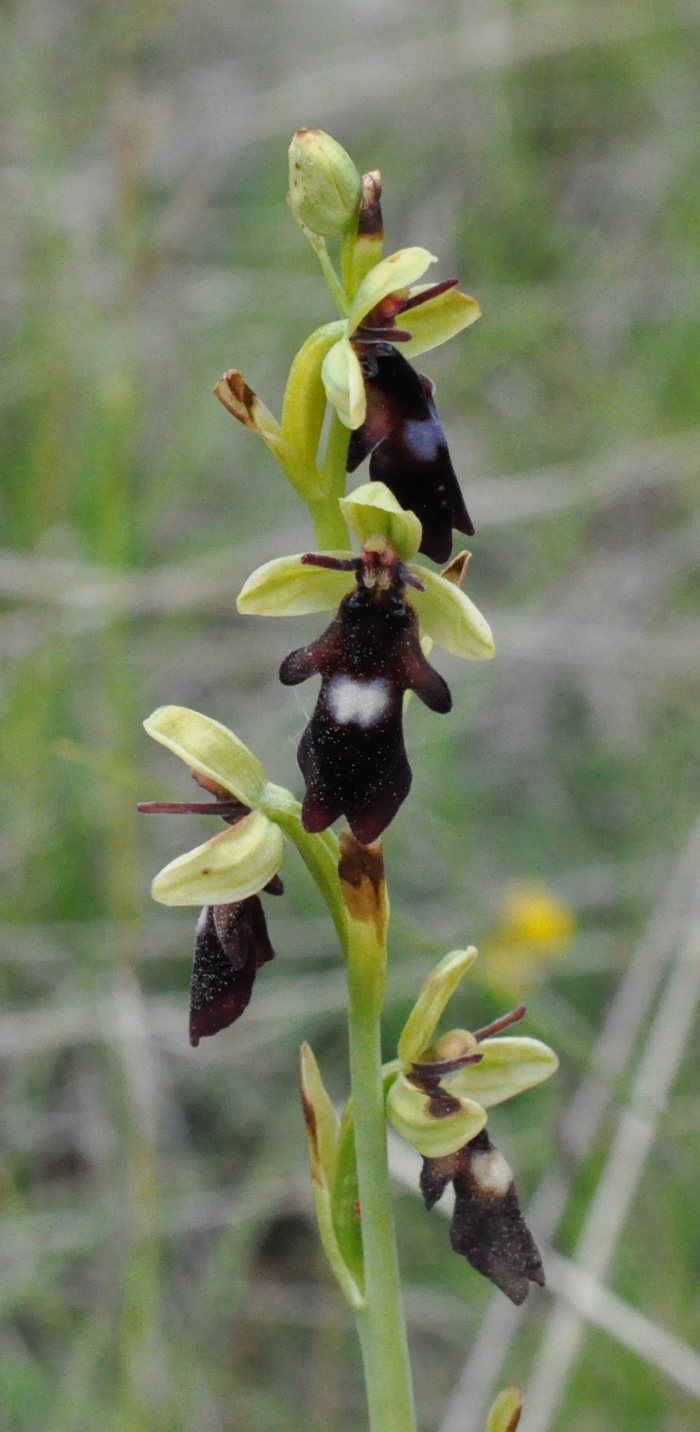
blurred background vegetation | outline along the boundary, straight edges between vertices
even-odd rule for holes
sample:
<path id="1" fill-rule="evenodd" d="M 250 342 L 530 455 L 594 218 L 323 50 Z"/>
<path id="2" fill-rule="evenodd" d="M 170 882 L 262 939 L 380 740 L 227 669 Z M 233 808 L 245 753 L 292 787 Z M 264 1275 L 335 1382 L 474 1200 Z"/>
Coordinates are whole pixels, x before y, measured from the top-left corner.
<path id="1" fill-rule="evenodd" d="M 366 1426 L 353 1330 L 316 1246 L 296 1088 L 297 1045 L 311 1037 L 336 1097 L 345 1095 L 344 987 L 330 927 L 294 854 L 285 861 L 286 898 L 267 904 L 277 960 L 263 971 L 243 1023 L 192 1051 L 186 1037 L 193 913 L 150 906 L 149 879 L 162 862 L 212 832 L 209 823 L 136 819 L 137 799 L 187 798 L 188 776 L 141 733 L 140 720 L 161 702 L 187 703 L 230 723 L 279 781 L 301 790 L 294 750 L 310 697 L 277 686 L 278 660 L 318 630 L 316 619 L 261 623 L 236 616 L 235 593 L 257 562 L 310 542 L 303 511 L 264 450 L 210 396 L 221 370 L 235 365 L 275 410 L 289 363 L 307 331 L 334 316 L 322 278 L 285 208 L 287 143 L 299 124 L 330 130 L 363 168 L 382 168 L 388 249 L 422 243 L 483 302 L 483 321 L 425 359 L 477 531 L 468 589 L 493 623 L 499 659 L 469 667 L 438 657 L 456 700 L 450 720 L 410 708 L 414 791 L 385 840 L 394 911 L 386 1055 L 431 960 L 468 939 L 484 947 L 455 1021 L 476 1027 L 527 991 L 528 1028 L 561 1051 L 561 1077 L 494 1116 L 491 1127 L 528 1197 L 546 1172 L 568 1170 L 570 1193 L 554 1246 L 570 1256 L 597 1195 L 667 964 L 682 982 L 662 1038 L 643 1056 L 644 1114 L 653 1105 L 659 1049 L 671 1052 L 673 1096 L 631 1186 L 606 1273 L 621 1319 L 617 1334 L 589 1328 L 553 1425 L 571 1432 L 681 1432 L 699 1425 L 696 1364 L 681 1378 L 656 1365 L 663 1336 L 693 1345 L 700 1325 L 697 1056 L 693 1036 L 698 921 L 698 687 L 700 562 L 698 5 L 691 0 L 542 0 L 347 0 L 340 6 L 265 0 L 13 0 L 2 11 L 2 318 L 7 337 L 1 398 L 2 913 L 1 1398 L 7 1432 L 293 1432 L 359 1432 Z M 492 1290 L 449 1250 L 445 1219 L 397 1187 L 397 1208 L 422 1432 L 467 1427 L 450 1401 Z M 640 1008 L 624 1060 L 609 1030 L 605 1107 L 576 1163 L 571 1154 L 572 1096 L 590 1070 L 606 1011 L 630 968 L 620 1009 Z M 499 1379 L 527 1376 L 552 1298 L 535 1292 Z M 647 1353 L 630 1350 L 631 1307 L 651 1321 Z"/>

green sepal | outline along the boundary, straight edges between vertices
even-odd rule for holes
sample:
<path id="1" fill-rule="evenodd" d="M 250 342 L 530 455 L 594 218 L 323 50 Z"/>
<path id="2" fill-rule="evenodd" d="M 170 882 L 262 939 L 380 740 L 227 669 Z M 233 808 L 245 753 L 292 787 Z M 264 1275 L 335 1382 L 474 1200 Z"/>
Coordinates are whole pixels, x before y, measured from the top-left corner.
<path id="1" fill-rule="evenodd" d="M 192 850 L 174 859 L 155 876 L 150 892 L 155 900 L 169 906 L 193 906 L 228 904 L 243 900 L 260 891 L 279 870 L 284 850 L 284 838 L 281 830 L 260 811 L 256 809 L 234 825 Z"/>
<path id="2" fill-rule="evenodd" d="M 477 957 L 477 949 L 471 946 L 463 950 L 453 951 L 445 956 L 429 975 L 420 992 L 399 1039 L 397 1051 L 399 1059 L 406 1067 L 417 1060 L 430 1044 L 435 1030 L 448 1003 L 463 977 Z"/>
<path id="3" fill-rule="evenodd" d="M 266 775 L 263 765 L 244 744 L 226 727 L 214 719 L 188 708 L 172 705 L 159 708 L 142 724 L 149 735 L 176 755 L 194 772 L 215 783 L 247 806 L 253 807 L 258 804 L 266 784 Z"/>
<path id="4" fill-rule="evenodd" d="M 386 1115 L 393 1128 L 424 1157 L 438 1158 L 454 1153 L 477 1135 L 486 1124 L 487 1117 L 484 1107 L 470 1099 L 456 1096 L 460 1107 L 448 1113 L 441 1112 L 439 1096 L 426 1093 L 409 1081 L 405 1074 L 401 1072 L 390 1087 L 386 1101 Z"/>
<path id="5" fill-rule="evenodd" d="M 449 340 L 481 317 L 481 307 L 475 299 L 457 289 L 450 289 L 412 308 L 406 315 L 406 325 L 412 336 L 410 340 L 401 343 L 401 352 L 409 361 L 421 354 Z M 431 285 L 417 285 L 411 289 L 411 297 L 415 296 Z M 403 320 L 399 316 L 399 322 L 403 327 Z"/>
<path id="6" fill-rule="evenodd" d="M 416 610 L 422 628 L 436 642 L 453 655 L 468 659 L 488 659 L 494 657 L 495 651 L 491 629 L 482 614 L 461 589 L 441 575 L 416 563 L 412 569 L 423 585 L 425 591 L 411 590 L 410 599 Z"/>
<path id="7" fill-rule="evenodd" d="M 330 1266 L 347 1300 L 356 1311 L 364 1307 L 363 1294 L 341 1250 L 334 1221 L 332 1203 L 332 1190 L 336 1175 L 338 1152 L 338 1120 L 326 1090 L 313 1052 L 308 1044 L 304 1043 L 301 1048 L 300 1071 L 300 1087 L 309 1148 L 313 1193 L 321 1242 Z"/>
<path id="8" fill-rule="evenodd" d="M 342 337 L 327 353 L 322 366 L 322 378 L 328 400 L 337 412 L 339 418 L 346 428 L 355 429 L 361 427 L 366 415 L 366 396 L 362 372 L 359 361 L 347 337 Z"/>
<path id="9" fill-rule="evenodd" d="M 450 1094 L 477 1100 L 484 1108 L 491 1108 L 545 1081 L 555 1073 L 559 1064 L 556 1054 L 544 1042 L 525 1036 L 502 1036 L 478 1042 L 477 1048 L 483 1057 L 479 1064 L 471 1065 L 445 1076 L 442 1082 Z"/>
<path id="10" fill-rule="evenodd" d="M 336 608 L 349 589 L 352 582 L 352 573 L 303 564 L 300 554 L 272 560 L 256 569 L 247 579 L 237 599 L 237 607 L 240 613 L 270 616 L 294 616 L 320 612 Z M 334 551 L 328 555 L 344 560 L 353 558 L 353 551 Z"/>
<path id="11" fill-rule="evenodd" d="M 348 316 L 347 331 L 350 337 L 374 307 L 390 295 L 399 291 L 410 288 L 437 259 L 425 249 L 420 247 L 410 247 L 395 252 L 372 267 L 358 288 Z"/>
<path id="12" fill-rule="evenodd" d="M 351 1100 L 343 1112 L 338 1139 L 335 1177 L 332 1189 L 331 1202 L 333 1221 L 340 1250 L 344 1260 L 360 1289 L 364 1292 L 364 1264 L 354 1129 Z"/>
<path id="13" fill-rule="evenodd" d="M 358 488 L 346 498 L 341 498 L 339 504 L 349 528 L 361 547 L 370 537 L 381 535 L 387 538 L 403 561 L 410 561 L 418 551 L 422 535 L 421 524 L 413 512 L 403 509 L 391 491 L 382 482 L 370 482 Z"/>

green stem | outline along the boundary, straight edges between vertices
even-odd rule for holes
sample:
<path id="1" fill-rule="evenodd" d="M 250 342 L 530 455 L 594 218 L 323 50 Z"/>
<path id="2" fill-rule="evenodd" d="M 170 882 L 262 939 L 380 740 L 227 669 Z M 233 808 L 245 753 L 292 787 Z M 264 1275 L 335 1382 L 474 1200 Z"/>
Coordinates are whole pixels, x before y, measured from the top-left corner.
<path id="1" fill-rule="evenodd" d="M 396 1245 L 388 1167 L 380 1036 L 381 990 L 378 999 L 367 978 L 367 955 L 376 958 L 374 934 L 363 940 L 360 926 L 351 920 L 348 962 L 350 1060 L 358 1181 L 364 1260 L 366 1307 L 356 1314 L 362 1351 L 369 1409 L 371 1432 L 415 1432 L 416 1424 Z"/>
<path id="2" fill-rule="evenodd" d="M 348 551 L 352 546 L 350 535 L 342 513 L 337 501 L 328 497 L 318 500 L 306 500 L 313 523 L 316 539 L 319 549 L 325 551 Z"/>
<path id="3" fill-rule="evenodd" d="M 303 231 L 315 252 L 341 317 L 347 317 L 350 307 L 350 303 L 328 253 L 327 246 L 324 238 L 315 234 L 302 225 Z"/>

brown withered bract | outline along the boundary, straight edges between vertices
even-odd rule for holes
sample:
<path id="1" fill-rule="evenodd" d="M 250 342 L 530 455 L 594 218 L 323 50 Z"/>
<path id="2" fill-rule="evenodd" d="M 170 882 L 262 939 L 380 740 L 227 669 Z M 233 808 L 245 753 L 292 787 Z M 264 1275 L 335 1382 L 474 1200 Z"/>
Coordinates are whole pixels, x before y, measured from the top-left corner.
<path id="1" fill-rule="evenodd" d="M 464 1147 L 445 1157 L 424 1159 L 420 1182 L 421 1191 L 428 1209 L 432 1208 L 442 1195 L 448 1183 L 452 1181 L 455 1193 L 455 1206 L 451 1224 L 450 1236 L 453 1249 L 465 1257 L 474 1268 L 493 1282 L 516 1304 L 521 1304 L 527 1296 L 530 1281 L 544 1287 L 545 1280 L 540 1254 L 522 1215 L 510 1168 L 484 1129 Z"/>
<path id="2" fill-rule="evenodd" d="M 336 616 L 319 638 L 287 656 L 279 671 L 281 683 L 294 686 L 319 673 L 323 679 L 316 706 L 298 747 L 298 762 L 307 784 L 301 819 L 309 832 L 322 831 L 343 814 L 355 838 L 363 844 L 371 844 L 390 823 L 408 793 L 412 780 L 403 737 L 403 694 L 410 688 L 433 711 L 444 713 L 452 709 L 448 685 L 425 658 L 420 646 L 416 613 L 403 596 L 408 575 L 397 561 L 390 579 L 384 561 L 381 580 L 375 580 L 372 570 L 361 559 L 357 564 L 357 587 L 341 603 Z M 325 558 L 322 565 L 333 565 L 333 559 Z"/>

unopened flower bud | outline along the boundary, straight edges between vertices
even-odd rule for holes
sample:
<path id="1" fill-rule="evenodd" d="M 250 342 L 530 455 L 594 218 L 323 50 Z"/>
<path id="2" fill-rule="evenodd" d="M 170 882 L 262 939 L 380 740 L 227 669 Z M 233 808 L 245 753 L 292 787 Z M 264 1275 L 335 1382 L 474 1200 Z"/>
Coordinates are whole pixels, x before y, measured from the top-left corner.
<path id="1" fill-rule="evenodd" d="M 322 130 L 314 129 L 300 129 L 295 134 L 289 148 L 289 164 L 290 184 L 288 202 L 295 219 L 304 227 L 325 238 L 340 236 L 356 224 L 362 195 L 362 185 L 360 176 L 351 158 L 340 144 Z"/>

